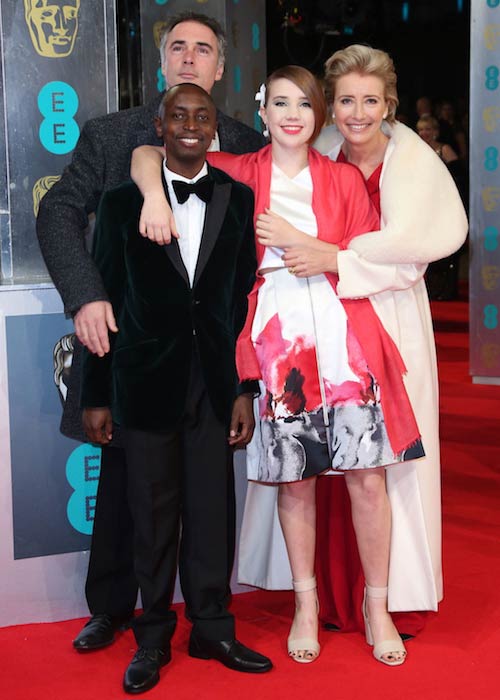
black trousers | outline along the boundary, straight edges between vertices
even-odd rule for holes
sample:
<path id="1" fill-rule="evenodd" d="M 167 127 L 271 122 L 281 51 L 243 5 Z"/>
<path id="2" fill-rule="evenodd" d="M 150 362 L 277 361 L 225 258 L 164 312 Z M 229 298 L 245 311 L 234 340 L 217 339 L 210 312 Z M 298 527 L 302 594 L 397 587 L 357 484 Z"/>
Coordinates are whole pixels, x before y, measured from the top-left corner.
<path id="1" fill-rule="evenodd" d="M 134 619 L 133 629 L 139 646 L 167 648 L 175 628 L 176 618 L 170 607 L 178 559 L 181 586 L 186 605 L 186 612 L 196 634 L 208 639 L 220 640 L 234 638 L 234 619 L 227 609 L 229 594 L 228 578 L 233 561 L 234 537 L 234 489 L 231 451 L 227 444 L 227 427 L 214 415 L 205 386 L 198 359 L 194 354 L 188 394 L 183 417 L 177 429 L 162 433 L 130 429 L 122 429 L 127 464 L 129 504 L 134 523 L 134 556 L 135 570 L 141 593 L 143 613 Z M 164 400 L 176 400 L 170 396 Z"/>
<path id="2" fill-rule="evenodd" d="M 137 599 L 138 587 L 133 564 L 133 522 L 127 500 L 127 473 L 124 449 L 105 446 L 102 450 L 101 466 L 95 512 L 89 563 L 85 588 L 86 599 L 91 614 L 105 613 L 117 618 L 126 618 L 133 615 Z"/>

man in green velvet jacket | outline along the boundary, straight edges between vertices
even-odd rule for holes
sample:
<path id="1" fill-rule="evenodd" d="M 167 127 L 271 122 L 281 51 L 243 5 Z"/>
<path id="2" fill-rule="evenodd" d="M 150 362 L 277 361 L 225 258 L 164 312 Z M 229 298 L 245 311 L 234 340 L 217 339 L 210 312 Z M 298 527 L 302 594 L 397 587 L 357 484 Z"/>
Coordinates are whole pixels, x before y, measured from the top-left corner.
<path id="1" fill-rule="evenodd" d="M 116 422 L 121 428 L 127 463 L 130 505 L 135 529 L 134 557 L 144 611 L 131 623 L 139 648 L 125 674 L 124 689 L 133 694 L 152 688 L 159 681 L 159 668 L 170 661 L 170 643 L 176 620 L 170 604 L 175 579 L 179 526 L 182 519 L 179 571 L 188 619 L 193 623 L 188 652 L 197 658 L 214 658 L 235 671 L 262 672 L 271 669 L 271 661 L 236 641 L 233 616 L 228 612 L 227 576 L 231 558 L 227 544 L 228 473 L 233 445 L 246 445 L 253 431 L 252 392 L 257 388 L 253 382 L 239 385 L 235 365 L 235 342 L 246 318 L 247 296 L 254 282 L 256 265 L 253 225 L 253 194 L 247 187 L 207 164 L 204 157 L 216 130 L 216 109 L 210 96 L 195 84 L 182 84 L 168 90 L 162 103 L 157 127 L 168 153 L 163 169 L 165 187 L 181 237 L 162 247 L 141 236 L 137 228 L 143 199 L 132 182 L 105 193 L 98 210 L 93 254 L 111 301 L 119 329 L 111 343 L 111 351 L 101 358 L 86 351 L 83 368 L 82 400 L 85 430 L 93 442 L 107 443 Z"/>

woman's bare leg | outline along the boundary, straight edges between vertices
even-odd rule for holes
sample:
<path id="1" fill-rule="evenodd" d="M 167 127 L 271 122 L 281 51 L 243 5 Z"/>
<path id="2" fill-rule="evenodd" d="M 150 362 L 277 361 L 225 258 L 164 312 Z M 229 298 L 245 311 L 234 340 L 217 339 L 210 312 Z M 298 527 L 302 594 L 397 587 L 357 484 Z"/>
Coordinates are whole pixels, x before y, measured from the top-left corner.
<path id="1" fill-rule="evenodd" d="M 312 477 L 302 481 L 279 485 L 278 506 L 278 513 L 286 544 L 294 582 L 300 582 L 314 577 L 314 569 L 316 534 L 316 477 Z M 317 594 L 315 589 L 295 593 L 296 610 L 290 633 L 290 639 L 298 639 L 309 638 L 317 641 L 318 633 L 318 621 Z M 297 651 L 294 655 L 299 658 L 315 658 L 317 652 L 308 654 L 305 649 Z"/>
<path id="2" fill-rule="evenodd" d="M 353 523 L 356 535 L 359 553 L 366 582 L 369 586 L 381 588 L 387 587 L 388 581 L 391 526 L 391 510 L 386 488 L 384 467 L 375 469 L 346 471 L 345 478 L 351 501 Z M 399 635 L 387 610 L 387 598 L 375 598 L 367 597 L 367 613 L 375 644 L 384 640 L 398 639 Z M 402 651 L 383 655 L 387 660 L 404 658 Z"/>

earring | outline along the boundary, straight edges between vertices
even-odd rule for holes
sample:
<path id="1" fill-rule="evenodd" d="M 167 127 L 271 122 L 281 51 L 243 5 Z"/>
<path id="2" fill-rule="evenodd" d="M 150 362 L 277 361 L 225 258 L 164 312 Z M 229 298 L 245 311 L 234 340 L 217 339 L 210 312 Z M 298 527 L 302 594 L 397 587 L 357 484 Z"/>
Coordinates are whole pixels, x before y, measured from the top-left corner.
<path id="1" fill-rule="evenodd" d="M 265 138 L 268 138 L 269 136 L 269 131 L 266 123 L 264 121 L 265 128 L 262 133 Z"/>

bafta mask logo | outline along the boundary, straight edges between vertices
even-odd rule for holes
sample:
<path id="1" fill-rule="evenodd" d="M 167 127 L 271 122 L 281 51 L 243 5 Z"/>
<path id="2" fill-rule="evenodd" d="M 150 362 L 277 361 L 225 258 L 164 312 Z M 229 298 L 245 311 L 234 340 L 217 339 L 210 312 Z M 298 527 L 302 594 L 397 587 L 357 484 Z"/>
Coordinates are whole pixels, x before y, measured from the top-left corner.
<path id="1" fill-rule="evenodd" d="M 63 336 L 59 339 L 54 347 L 53 353 L 54 371 L 54 382 L 58 390 L 63 406 L 67 397 L 68 385 L 68 381 L 71 369 L 73 358 L 75 339 L 75 334 L 71 333 Z"/>
<path id="2" fill-rule="evenodd" d="M 162 37 L 167 25 L 167 21 L 156 21 L 153 26 L 153 36 L 155 45 L 157 49 L 159 49 L 161 42 Z"/>
<path id="3" fill-rule="evenodd" d="M 500 24 L 487 24 L 484 30 L 484 41 L 486 48 L 490 50 L 494 50 L 497 46 L 500 40 Z"/>
<path id="4" fill-rule="evenodd" d="M 483 288 L 488 291 L 494 291 L 497 287 L 499 283 L 500 279 L 500 266 L 492 265 L 486 265 L 481 269 L 481 273 Z"/>
<path id="5" fill-rule="evenodd" d="M 487 368 L 491 369 L 500 365 L 500 346 L 496 344 L 489 343 L 482 346 L 481 351 L 481 357 L 483 365 Z"/>
<path id="6" fill-rule="evenodd" d="M 32 192 L 33 200 L 33 205 L 34 217 L 37 218 L 40 202 L 43 197 L 47 192 L 60 178 L 60 176 L 48 175 L 50 176 L 45 176 L 37 180 L 34 185 Z"/>
<path id="7" fill-rule="evenodd" d="M 484 211 L 491 212 L 495 211 L 499 208 L 500 202 L 500 187 L 492 186 L 483 188 L 481 193 Z"/>
<path id="8" fill-rule="evenodd" d="M 483 111 L 483 121 L 485 130 L 491 133 L 496 131 L 500 124 L 500 107 L 494 106 L 488 106 Z"/>
<path id="9" fill-rule="evenodd" d="M 59 58 L 69 56 L 73 49 L 78 29 L 78 15 L 80 7 L 80 0 L 24 0 L 25 10 L 25 17 L 34 48 L 40 56 Z"/>

